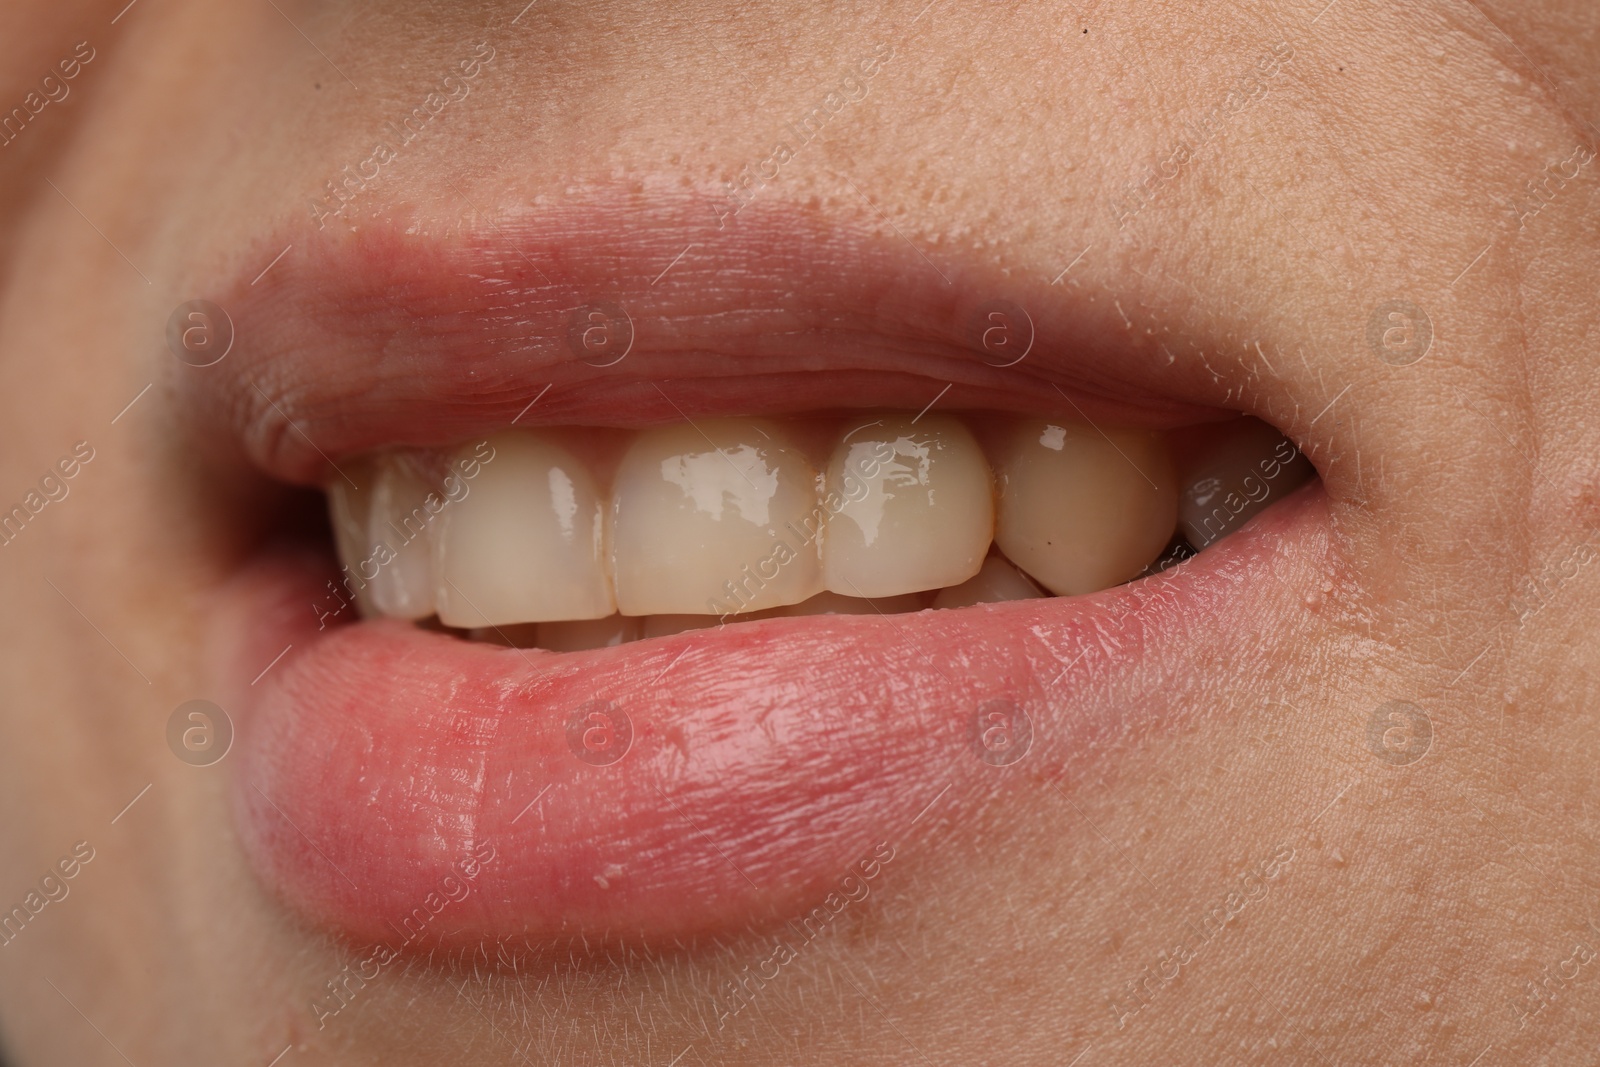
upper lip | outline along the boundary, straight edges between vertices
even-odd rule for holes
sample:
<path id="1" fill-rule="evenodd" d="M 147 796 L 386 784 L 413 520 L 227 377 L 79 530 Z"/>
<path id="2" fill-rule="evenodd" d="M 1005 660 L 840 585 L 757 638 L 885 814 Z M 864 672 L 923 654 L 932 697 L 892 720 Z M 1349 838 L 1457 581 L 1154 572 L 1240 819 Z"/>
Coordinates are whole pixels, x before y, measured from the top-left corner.
<path id="1" fill-rule="evenodd" d="M 800 209 L 778 206 L 718 232 L 690 200 L 640 205 L 618 198 L 510 216 L 470 233 L 425 234 L 383 224 L 354 234 L 295 233 L 292 251 L 257 282 L 246 269 L 220 290 L 219 301 L 234 322 L 234 349 L 215 367 L 182 369 L 186 407 L 277 480 L 318 485 L 340 457 L 386 445 L 443 445 L 507 425 L 639 425 L 712 415 L 793 413 L 863 407 L 918 409 L 938 398 L 940 407 L 1033 413 L 1116 424 L 1167 427 L 1218 417 L 1218 409 L 1192 401 L 1171 365 L 1193 346 L 1131 329 L 1112 299 L 1040 278 L 1025 282 L 983 266 L 934 265 L 901 237 L 828 227 Z M 574 326 L 592 310 L 631 334 L 625 359 L 598 358 L 574 346 Z M 998 312 L 1013 330 L 1005 360 L 980 346 L 983 330 Z M 1026 334 L 1026 358 L 1003 365 Z"/>

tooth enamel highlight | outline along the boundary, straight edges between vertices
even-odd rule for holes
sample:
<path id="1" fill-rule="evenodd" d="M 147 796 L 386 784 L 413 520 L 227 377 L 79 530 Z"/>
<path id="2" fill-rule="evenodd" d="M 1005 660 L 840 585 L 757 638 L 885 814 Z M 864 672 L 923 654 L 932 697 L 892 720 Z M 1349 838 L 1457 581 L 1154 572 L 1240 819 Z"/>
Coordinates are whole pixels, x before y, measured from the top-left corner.
<path id="1" fill-rule="evenodd" d="M 542 434 L 506 433 L 491 438 L 475 479 L 455 482 L 465 493 L 443 510 L 438 523 L 435 564 L 437 613 L 445 625 L 462 627 L 602 618 L 615 612 L 616 606 L 605 562 L 604 505 L 586 466 Z M 472 462 L 463 455 L 457 463 Z"/>
<path id="2" fill-rule="evenodd" d="M 369 589 L 374 605 L 383 615 L 406 619 L 420 619 L 435 613 L 432 539 L 436 520 L 446 498 L 424 480 L 404 457 L 391 455 L 379 459 L 368 519 L 369 544 L 389 549 Z"/>
<path id="3" fill-rule="evenodd" d="M 1046 593 L 1008 561 L 998 556 L 990 556 L 984 562 L 978 574 L 962 584 L 942 589 L 934 599 L 931 606 L 936 609 L 958 608 L 983 603 L 990 603 L 1047 597 Z"/>
<path id="4" fill-rule="evenodd" d="M 879 598 L 959 584 L 978 572 L 994 533 L 993 494 L 990 472 L 977 443 L 960 422 L 935 415 L 918 421 L 889 417 L 853 428 L 835 449 L 828 468 L 824 494 L 830 516 L 823 548 L 823 572 L 826 589 L 845 596 Z"/>
<path id="5" fill-rule="evenodd" d="M 1181 463 L 1179 521 L 1183 532 L 1192 546 L 1200 549 L 1244 525 L 1250 518 L 1314 477 L 1314 468 L 1301 452 L 1276 429 L 1251 417 L 1200 433 Z"/>
<path id="6" fill-rule="evenodd" d="M 691 612 L 742 613 L 803 601 L 821 589 L 815 471 L 801 453 L 789 445 L 776 424 L 758 420 L 727 419 L 647 430 L 639 434 L 620 462 L 612 490 L 612 553 L 618 607 L 626 615 L 678 615 Z"/>
<path id="7" fill-rule="evenodd" d="M 1000 503 L 995 542 L 1009 560 L 1057 595 L 1075 595 L 1104 589 L 1136 576 L 1166 545 L 1176 524 L 1177 498 L 1175 481 L 1165 443 L 1157 434 L 1131 430 L 1099 430 L 1089 425 L 1025 420 L 1013 426 L 999 449 Z"/>

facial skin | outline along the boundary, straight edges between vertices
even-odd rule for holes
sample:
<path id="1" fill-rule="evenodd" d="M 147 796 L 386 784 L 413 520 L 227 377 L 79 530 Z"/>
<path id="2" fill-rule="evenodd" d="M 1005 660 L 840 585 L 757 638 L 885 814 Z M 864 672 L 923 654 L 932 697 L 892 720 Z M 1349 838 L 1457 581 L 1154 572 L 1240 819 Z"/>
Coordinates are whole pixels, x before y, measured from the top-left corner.
<path id="1" fill-rule="evenodd" d="M 0 644 L 0 906 L 36 890 L 51 901 L 0 955 L 0 1042 L 10 1063 L 517 1063 L 1476 1063 L 1586 1063 L 1600 1034 L 1595 779 L 1600 502 L 1597 335 L 1600 14 L 1589 3 L 1369 5 L 1354 0 L 1172 5 L 640 3 L 365 5 L 12 2 L 0 16 L 0 105 L 10 109 L 87 40 L 95 55 L 0 154 L 0 503 L 17 503 L 84 440 L 94 455 L 0 555 L 6 633 Z M 262 540 L 313 515 L 316 503 L 196 444 L 164 331 L 172 308 L 317 242 L 310 203 L 482 40 L 496 58 L 330 227 L 400 220 L 437 233 L 531 204 L 665 188 L 704 199 L 704 215 L 651 236 L 666 248 L 697 244 L 713 272 L 726 183 L 882 41 L 894 56 L 745 211 L 805 210 L 1033 295 L 1118 309 L 1131 337 L 1220 338 L 1200 358 L 1176 339 L 1171 394 L 1271 421 L 1313 458 L 1327 493 L 1284 504 L 1317 532 L 1280 559 L 1248 642 L 1222 641 L 1196 618 L 1182 671 L 1076 676 L 1038 728 L 1096 715 L 1116 726 L 1053 772 L 1023 763 L 976 778 L 900 837 L 866 893 L 719 1029 L 717 996 L 747 965 L 771 973 L 772 929 L 730 930 L 687 947 L 456 949 L 395 961 L 321 1028 L 309 1005 L 366 953 L 304 923 L 257 884 L 233 825 L 229 760 L 201 769 L 174 760 L 164 733 L 174 707 L 218 691 L 207 645 L 215 600 Z M 1424 312 L 1434 339 L 1420 362 L 1394 366 L 1367 342 L 1374 311 L 1392 300 Z M 1172 158 L 1189 122 L 1216 108 L 1215 133 L 1191 159 Z M 1292 50 L 1247 102 L 1229 96 L 1280 42 Z M 94 852 L 69 880 L 57 864 L 82 841 Z"/>

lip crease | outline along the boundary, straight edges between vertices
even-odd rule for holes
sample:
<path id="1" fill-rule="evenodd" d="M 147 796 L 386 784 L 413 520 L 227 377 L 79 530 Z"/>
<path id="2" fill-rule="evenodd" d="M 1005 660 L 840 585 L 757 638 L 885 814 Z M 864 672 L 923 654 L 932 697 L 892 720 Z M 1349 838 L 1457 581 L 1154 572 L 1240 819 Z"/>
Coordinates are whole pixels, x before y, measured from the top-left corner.
<path id="1" fill-rule="evenodd" d="M 469 856 L 491 850 L 465 897 L 440 913 L 418 943 L 611 938 L 663 943 L 749 929 L 804 909 L 880 843 L 899 850 L 1022 783 L 1060 782 L 1086 766 L 1110 739 L 1192 720 L 1179 684 L 1228 660 L 1275 602 L 1290 617 L 1326 573 L 1327 497 L 1314 481 L 1201 555 L 1155 577 L 1095 594 L 900 615 L 774 618 L 579 653 L 502 649 L 383 619 L 318 628 L 334 564 L 326 553 L 262 550 L 221 592 L 213 628 L 214 690 L 237 719 L 234 803 L 242 842 L 261 880 L 309 922 L 359 940 L 391 942 Z M 234 452 L 280 481 L 321 484 L 339 458 L 384 445 L 443 445 L 515 425 L 642 425 L 691 417 L 922 406 L 953 382 L 947 406 L 1167 427 L 1220 417 L 1153 338 L 1132 338 L 1105 306 L 1058 288 L 1018 291 L 1035 335 L 1028 360 L 993 367 L 974 349 L 972 325 L 991 299 L 976 268 L 932 270 L 913 250 L 793 212 L 751 213 L 697 260 L 692 248 L 673 269 L 692 202 L 545 208 L 478 233 L 425 237 L 391 228 L 316 238 L 256 289 L 239 280 L 224 292 L 238 340 L 229 358 L 183 380 L 193 431 L 217 453 Z M 627 308 L 635 336 L 627 358 L 602 368 L 578 360 L 566 337 L 575 310 L 599 302 Z M 1032 724 L 1032 748 L 1014 765 L 994 766 L 974 739 L 980 708 L 1015 707 Z M 632 744 L 616 762 L 585 760 L 576 741 L 596 708 L 631 725 Z"/>

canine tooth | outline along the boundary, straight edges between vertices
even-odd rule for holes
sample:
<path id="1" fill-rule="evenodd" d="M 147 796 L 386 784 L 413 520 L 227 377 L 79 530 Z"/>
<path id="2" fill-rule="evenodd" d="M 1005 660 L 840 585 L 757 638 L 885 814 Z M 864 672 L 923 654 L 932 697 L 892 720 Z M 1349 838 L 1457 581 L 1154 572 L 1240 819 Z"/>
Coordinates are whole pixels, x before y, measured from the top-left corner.
<path id="1" fill-rule="evenodd" d="M 510 432 L 494 436 L 473 453 L 480 462 L 475 479 L 454 472 L 446 482 L 460 493 L 441 514 L 435 547 L 436 597 L 439 617 L 446 625 L 463 627 L 602 618 L 617 610 L 606 565 L 603 504 L 587 468 L 568 452 L 541 434 Z M 463 456 L 457 464 L 474 462 Z"/>
<path id="2" fill-rule="evenodd" d="M 1180 472 L 1179 523 L 1191 545 L 1200 549 L 1239 528 L 1254 515 L 1315 476 L 1314 468 L 1293 443 L 1271 426 L 1253 418 L 1245 418 L 1201 435 L 1186 455 Z"/>
<path id="3" fill-rule="evenodd" d="M 423 479 L 404 456 L 391 454 L 378 461 L 368 520 L 368 543 L 381 552 L 383 561 L 369 589 L 375 606 L 383 615 L 405 619 L 419 619 L 435 613 L 432 545 L 435 522 L 447 499 Z"/>
<path id="4" fill-rule="evenodd" d="M 818 539 L 819 508 L 815 472 L 802 454 L 788 444 L 775 424 L 756 420 L 726 419 L 652 429 L 640 433 L 619 463 L 612 494 L 612 551 L 618 608 L 626 615 L 645 616 L 706 612 L 712 617 L 801 602 L 821 590 Z"/>
<path id="5" fill-rule="evenodd" d="M 935 415 L 917 421 L 895 416 L 856 426 L 835 448 L 828 467 L 824 501 L 831 514 L 823 547 L 823 571 L 827 590 L 843 595 L 869 598 L 884 597 L 959 584 L 978 573 L 994 532 L 992 478 L 977 442 L 960 422 Z"/>
<path id="6" fill-rule="evenodd" d="M 328 485 L 329 515 L 338 558 L 343 568 L 336 595 L 341 599 L 352 591 L 361 617 L 376 617 L 379 613 L 373 601 L 371 579 L 362 575 L 362 564 L 372 555 L 368 540 L 368 525 L 376 467 L 370 460 L 358 459 L 344 463 L 341 475 Z"/>
<path id="7" fill-rule="evenodd" d="M 1133 430 L 1101 430 L 1086 424 L 1023 420 L 1012 427 L 999 453 L 1000 503 L 995 542 L 1007 558 L 1055 594 L 1074 595 L 1107 588 L 1134 577 L 1163 550 L 1176 526 L 1177 488 L 1165 440 L 1155 433 Z"/>
<path id="8" fill-rule="evenodd" d="M 936 609 L 958 608 L 980 604 L 1039 598 L 1049 596 L 1030 579 L 1004 558 L 990 555 L 984 562 L 978 574 L 964 583 L 941 590 L 935 598 L 931 606 Z"/>
<path id="9" fill-rule="evenodd" d="M 637 640 L 641 635 L 641 620 L 624 615 L 614 615 L 599 619 L 543 623 L 538 625 L 537 646 L 552 651 L 575 651 L 615 646 Z"/>

